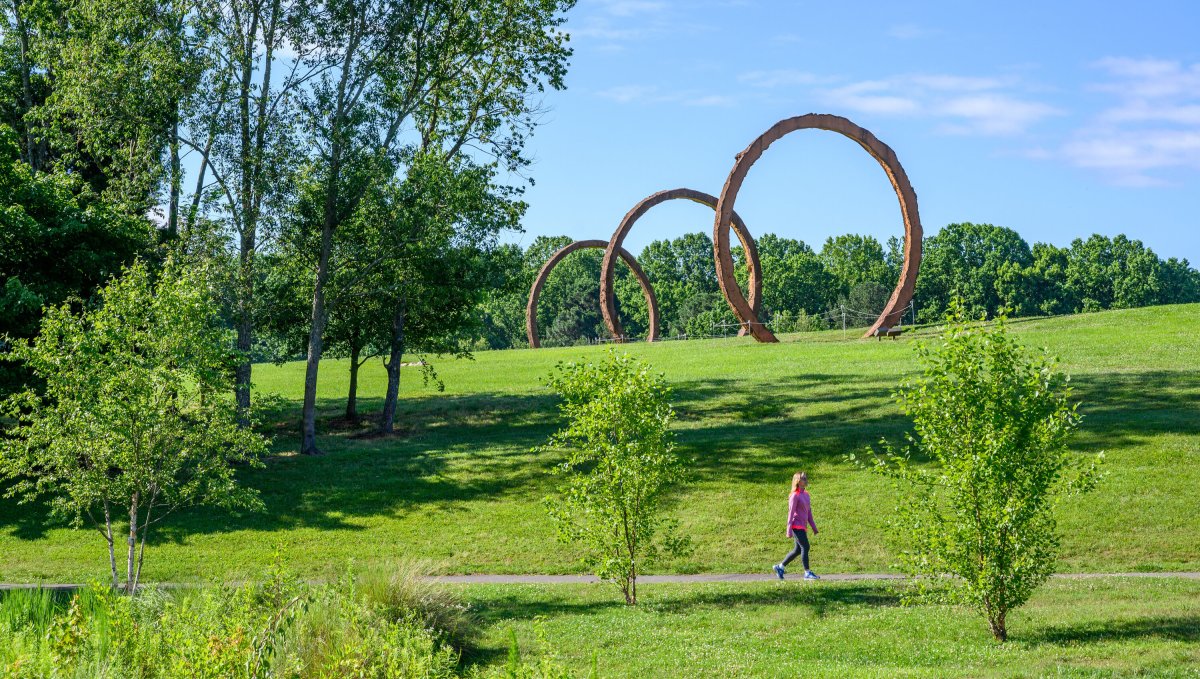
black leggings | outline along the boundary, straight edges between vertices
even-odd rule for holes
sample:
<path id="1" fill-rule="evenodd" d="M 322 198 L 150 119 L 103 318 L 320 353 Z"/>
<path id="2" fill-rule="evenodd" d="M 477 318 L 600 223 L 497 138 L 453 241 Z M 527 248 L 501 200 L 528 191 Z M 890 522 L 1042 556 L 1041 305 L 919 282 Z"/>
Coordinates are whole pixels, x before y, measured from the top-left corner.
<path id="1" fill-rule="evenodd" d="M 809 571 L 809 553 L 810 547 L 806 531 L 804 530 L 794 529 L 793 534 L 795 545 L 794 549 L 786 556 L 781 565 L 786 566 L 794 559 L 800 555 L 804 570 Z"/>

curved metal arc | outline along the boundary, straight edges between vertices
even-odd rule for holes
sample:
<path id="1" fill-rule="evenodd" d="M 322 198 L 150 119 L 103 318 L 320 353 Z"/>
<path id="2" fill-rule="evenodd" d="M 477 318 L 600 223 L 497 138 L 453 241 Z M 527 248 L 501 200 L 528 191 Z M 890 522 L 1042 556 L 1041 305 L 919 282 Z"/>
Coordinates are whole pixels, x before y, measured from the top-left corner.
<path id="1" fill-rule="evenodd" d="M 922 233 L 915 193 L 893 150 L 868 131 L 845 118 L 827 114 L 808 114 L 779 121 L 756 139 L 736 157 L 734 166 L 723 188 L 717 204 L 713 235 L 714 253 L 717 260 L 718 282 L 727 301 L 739 317 L 750 310 L 750 305 L 735 282 L 732 257 L 729 247 L 729 229 L 733 219 L 736 197 L 749 170 L 773 142 L 792 132 L 803 129 L 818 129 L 836 132 L 855 141 L 871 155 L 883 168 L 898 197 L 905 228 L 904 261 L 898 283 L 882 313 L 864 336 L 871 336 L 879 327 L 896 323 L 912 298 L 921 257 Z M 751 326 L 751 332 L 760 342 L 778 341 L 766 326 Z"/>
<path id="2" fill-rule="evenodd" d="M 531 348 L 541 348 L 537 318 L 537 304 L 549 274 L 566 256 L 580 249 L 605 249 L 610 244 L 602 239 L 575 241 L 559 249 L 541 267 L 531 287 L 526 309 L 526 321 L 527 339 Z M 636 259 L 632 254 L 622 248 L 619 253 L 621 258 L 627 263 L 642 289 L 649 310 L 650 324 L 648 341 L 657 341 L 659 330 L 659 313 L 656 297 L 648 279 Z"/>
<path id="3" fill-rule="evenodd" d="M 623 241 L 635 223 L 653 207 L 671 200 L 684 199 L 715 209 L 718 203 L 717 197 L 694 189 L 678 188 L 654 193 L 638 202 L 623 218 L 607 245 L 601 271 L 601 309 L 606 325 L 615 338 L 623 337 L 623 329 L 617 313 L 613 280 L 615 269 L 615 253 L 618 249 L 623 251 Z M 761 270 L 754 241 L 742 219 L 734 211 L 731 217 L 733 229 L 743 246 L 748 262 L 750 298 L 744 314 L 735 311 L 742 326 L 739 335 L 751 332 L 758 323 L 761 294 Z M 738 294 L 746 301 L 739 288 Z"/>

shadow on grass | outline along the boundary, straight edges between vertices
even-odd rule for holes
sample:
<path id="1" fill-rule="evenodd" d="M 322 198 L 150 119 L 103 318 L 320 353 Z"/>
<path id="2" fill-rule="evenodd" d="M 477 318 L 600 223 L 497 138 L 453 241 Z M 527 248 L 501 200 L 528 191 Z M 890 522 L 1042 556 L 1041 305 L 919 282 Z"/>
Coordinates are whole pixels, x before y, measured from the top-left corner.
<path id="1" fill-rule="evenodd" d="M 434 395 L 401 399 L 397 419 L 401 434 L 378 438 L 360 437 L 383 404 L 377 399 L 362 399 L 360 409 L 369 422 L 357 428 L 344 424 L 341 398 L 320 401 L 320 443 L 328 454 L 317 457 L 297 457 L 297 404 L 290 402 L 265 415 L 279 455 L 269 460 L 266 469 L 240 471 L 244 483 L 259 490 L 268 511 L 238 518 L 204 509 L 181 511 L 151 533 L 151 543 L 181 542 L 191 535 L 242 530 L 281 531 L 299 527 L 357 530 L 356 518 L 389 515 L 426 508 L 457 510 L 466 503 L 513 494 L 534 497 L 544 490 L 553 456 L 530 453 L 560 424 L 555 397 L 547 391 L 527 394 Z M 758 383 L 725 378 L 674 383 L 679 452 L 691 460 L 697 482 L 728 479 L 756 483 L 765 478 L 787 478 L 797 467 L 822 462 L 840 462 L 844 453 L 859 451 L 883 438 L 898 442 L 909 423 L 890 400 L 899 378 L 895 376 L 800 373 Z M 1160 434 L 1200 435 L 1200 371 L 1152 371 L 1078 377 L 1072 382 L 1086 418 L 1074 447 L 1086 451 L 1104 449 L 1112 453 Z M 0 499 L 0 530 L 23 540 L 40 540 L 50 527 L 46 505 L 18 505 L 14 499 Z"/>
<path id="2" fill-rule="evenodd" d="M 1085 446 L 1109 450 L 1139 445 L 1152 436 L 1162 434 L 1200 435 L 1200 371 L 1153 371 L 1079 376 L 1072 380 L 1076 399 L 1082 402 L 1080 410 L 1084 417 L 1076 447 Z"/>
<path id="3" fill-rule="evenodd" d="M 768 586 L 736 589 L 687 586 L 664 590 L 655 585 L 639 586 L 639 605 L 627 607 L 615 585 L 599 584 L 583 598 L 575 588 L 559 593 L 553 585 L 529 589 L 490 591 L 487 597 L 474 602 L 483 628 L 487 628 L 542 618 L 578 617 L 598 615 L 617 615 L 623 610 L 629 615 L 689 615 L 705 609 L 732 611 L 743 608 L 771 607 L 808 608 L 819 619 L 853 607 L 875 608 L 900 606 L 899 597 L 890 588 L 876 584 L 839 584 L 831 586 L 772 583 Z M 508 653 L 506 648 L 474 648 L 465 659 L 468 664 L 493 663 Z"/>
<path id="4" fill-rule="evenodd" d="M 323 456 L 306 457 L 292 454 L 297 442 L 283 432 L 299 430 L 280 413 L 271 421 L 279 454 L 267 459 L 265 469 L 240 469 L 239 477 L 245 485 L 258 490 L 267 511 L 239 516 L 204 508 L 181 510 L 150 532 L 149 544 L 180 543 L 192 535 L 244 530 L 279 531 L 303 527 L 325 530 L 360 530 L 354 518 L 396 514 L 418 508 L 457 509 L 462 503 L 535 488 L 548 472 L 542 465 L 530 463 L 529 447 L 544 440 L 554 424 L 555 409 L 548 395 L 511 396 L 486 394 L 402 400 L 396 417 L 399 423 L 420 422 L 401 435 L 381 438 L 356 438 L 353 429 L 330 435 L 324 424 L 341 416 L 341 404 L 334 399 L 321 402 Z M 0 499 L 0 529 L 23 540 L 42 539 L 54 524 L 43 505 L 18 505 L 14 499 Z M 379 409 L 380 403 L 366 402 L 363 409 Z M 474 464 L 488 473 L 468 473 Z"/>
<path id="5" fill-rule="evenodd" d="M 1123 620 L 1097 621 L 1079 625 L 1049 627 L 1038 631 L 1022 640 L 1032 645 L 1076 645 L 1133 640 L 1148 638 L 1157 638 L 1192 643 L 1200 642 L 1200 615 L 1160 616 Z"/>
<path id="6" fill-rule="evenodd" d="M 874 608 L 900 606 L 899 594 L 884 586 L 863 584 L 840 584 L 833 586 L 826 586 L 796 583 L 772 583 L 769 587 L 756 588 L 750 591 L 744 589 L 732 590 L 705 590 L 689 593 L 685 596 L 660 600 L 653 598 L 647 600 L 647 609 L 670 614 L 689 614 L 700 608 L 712 608 L 731 610 L 743 607 L 774 606 L 808 607 L 819 619 L 850 607 L 864 606 Z"/>
<path id="7" fill-rule="evenodd" d="M 626 606 L 616 584 L 601 583 L 587 586 L 603 598 L 582 598 L 576 589 L 560 593 L 554 591 L 555 585 L 540 586 L 532 596 L 529 589 L 520 589 L 509 593 L 489 595 L 479 606 L 480 619 L 488 625 L 513 620 L 529 620 L 539 617 L 558 617 L 566 615 L 588 615 L 623 609 L 678 615 L 689 614 L 703 608 L 730 610 L 745 607 L 775 606 L 808 607 L 820 618 L 835 611 L 856 606 L 877 607 L 901 606 L 899 595 L 887 587 L 876 584 L 840 584 L 829 586 L 793 583 L 772 583 L 762 587 L 729 589 L 720 587 L 680 586 L 664 591 L 659 584 L 639 585 L 639 604 L 635 607 Z"/>

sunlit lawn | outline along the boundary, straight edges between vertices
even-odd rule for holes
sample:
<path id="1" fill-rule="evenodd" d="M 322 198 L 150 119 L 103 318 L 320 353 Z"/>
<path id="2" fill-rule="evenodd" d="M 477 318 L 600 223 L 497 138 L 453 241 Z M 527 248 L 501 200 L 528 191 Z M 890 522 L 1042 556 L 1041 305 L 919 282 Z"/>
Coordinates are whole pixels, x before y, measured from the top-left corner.
<path id="1" fill-rule="evenodd" d="M 1155 579 L 1052 581 L 1036 594 L 1030 604 L 1009 618 L 1010 641 L 1001 645 L 993 641 L 982 618 L 967 609 L 932 605 L 906 607 L 881 583 L 774 583 L 643 586 L 639 606 L 626 608 L 612 585 L 470 586 L 465 592 L 488 624 L 479 663 L 493 663 L 503 658 L 515 635 L 520 650 L 532 655 L 540 654 L 539 633 L 558 657 L 584 669 L 594 662 L 601 677 L 868 677 L 1131 676 L 1194 677 L 1200 674 L 1200 581 Z"/>
<path id="2" fill-rule="evenodd" d="M 255 366 L 257 388 L 281 394 L 289 402 L 272 425 L 280 455 L 243 478 L 262 493 L 267 513 L 237 517 L 204 508 L 179 513 L 157 528 L 146 556 L 145 576 L 149 581 L 218 580 L 258 574 L 277 551 L 304 576 L 325 576 L 355 559 L 360 565 L 403 558 L 420 558 L 444 573 L 577 573 L 576 553 L 557 543 L 540 501 L 552 489 L 552 454 L 531 452 L 557 424 L 554 401 L 540 380 L 556 362 L 597 356 L 604 347 L 478 352 L 474 361 L 433 359 L 446 387 L 445 394 L 423 384 L 418 371 L 406 372 L 399 421 L 405 432 L 390 438 L 360 437 L 337 422 L 347 381 L 345 362 L 327 361 L 322 367 L 322 457 L 293 456 L 303 364 Z M 663 371 L 676 390 L 679 451 L 692 460 L 692 480 L 681 491 L 674 511 L 697 546 L 692 557 L 655 566 L 656 572 L 762 572 L 788 548 L 781 524 L 788 480 L 795 469 L 808 469 L 820 533 L 813 547 L 813 567 L 821 572 L 876 572 L 890 567 L 884 526 L 893 499 L 881 480 L 856 470 L 842 457 L 886 437 L 899 438 L 906 424 L 889 394 L 916 366 L 911 336 L 897 341 L 846 340 L 839 331 L 786 337 L 780 345 L 758 345 L 748 338 L 632 345 L 624 348 Z M 1099 492 L 1067 504 L 1061 511 L 1063 571 L 1200 570 L 1200 304 L 1016 322 L 1013 327 L 1028 344 L 1049 346 L 1070 373 L 1086 417 L 1074 445 L 1081 454 L 1106 450 L 1109 476 Z M 82 581 L 104 578 L 108 556 L 97 532 L 47 524 L 44 510 L 0 499 L 0 581 Z M 364 368 L 362 395 L 367 416 L 378 410 L 384 374 L 375 362 Z"/>

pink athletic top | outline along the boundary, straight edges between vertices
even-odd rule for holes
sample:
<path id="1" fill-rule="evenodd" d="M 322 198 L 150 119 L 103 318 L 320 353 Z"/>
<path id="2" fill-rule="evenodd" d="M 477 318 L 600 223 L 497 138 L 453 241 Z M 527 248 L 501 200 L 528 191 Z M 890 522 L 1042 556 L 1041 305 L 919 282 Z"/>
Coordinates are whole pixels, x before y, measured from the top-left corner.
<path id="1" fill-rule="evenodd" d="M 808 525 L 817 530 L 813 517 L 811 506 L 811 499 L 806 489 L 798 489 L 792 493 L 789 503 L 788 536 L 792 536 L 795 530 L 805 530 Z"/>

